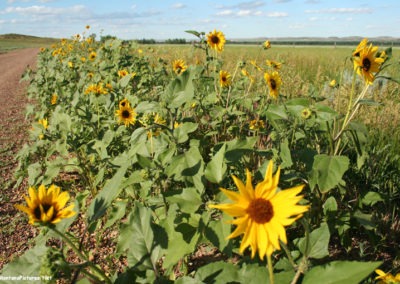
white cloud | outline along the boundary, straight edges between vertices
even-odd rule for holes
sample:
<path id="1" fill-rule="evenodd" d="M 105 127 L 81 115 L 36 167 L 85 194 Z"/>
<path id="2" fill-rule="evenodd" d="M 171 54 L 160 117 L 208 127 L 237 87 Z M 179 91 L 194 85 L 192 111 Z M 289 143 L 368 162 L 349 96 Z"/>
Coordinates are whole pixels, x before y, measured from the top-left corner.
<path id="1" fill-rule="evenodd" d="M 61 8 L 56 8 L 44 6 L 40 6 L 34 5 L 35 6 L 21 7 L 8 7 L 4 10 L 0 12 L 0 13 L 7 14 L 14 14 L 31 15 L 29 16 L 36 15 L 57 15 L 69 13 L 80 13 L 86 10 L 86 7 L 82 5 L 76 5 L 71 7 Z"/>
<path id="2" fill-rule="evenodd" d="M 174 3 L 172 7 L 176 9 L 179 9 L 186 8 L 186 5 L 182 3 Z"/>
<path id="3" fill-rule="evenodd" d="M 304 12 L 309 13 L 321 14 L 330 13 L 344 13 L 359 14 L 372 13 L 372 9 L 368 8 L 328 8 L 330 9 L 312 10 L 307 10 Z"/>
<path id="4" fill-rule="evenodd" d="M 252 11 L 250 10 L 241 10 L 237 12 L 237 16 L 248 16 L 252 14 Z"/>
<path id="5" fill-rule="evenodd" d="M 268 13 L 267 16 L 270 17 L 287 17 L 288 15 L 288 13 L 284 12 L 270 12 L 272 13 Z"/>
<path id="6" fill-rule="evenodd" d="M 234 14 L 233 10 L 224 10 L 219 12 L 218 11 L 217 16 L 229 16 Z"/>

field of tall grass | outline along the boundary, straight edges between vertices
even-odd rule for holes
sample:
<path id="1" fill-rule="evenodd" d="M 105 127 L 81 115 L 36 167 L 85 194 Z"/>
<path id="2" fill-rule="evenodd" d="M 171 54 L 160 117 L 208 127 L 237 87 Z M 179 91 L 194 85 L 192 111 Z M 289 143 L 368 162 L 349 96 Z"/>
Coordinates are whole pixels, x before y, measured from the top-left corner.
<path id="1" fill-rule="evenodd" d="M 400 75 L 398 50 L 365 41 L 354 47 L 315 47 L 273 46 L 268 42 L 252 46 L 226 45 L 223 32 L 201 33 L 189 30 L 196 42 L 192 45 L 141 45 L 116 39 L 97 41 L 93 38 L 75 37 L 41 50 L 36 71 L 26 70 L 25 79 L 30 81 L 28 95 L 37 103 L 28 108 L 26 115 L 32 119 L 31 141 L 19 152 L 20 166 L 16 173 L 17 184 L 28 179 L 26 202 L 17 206 L 23 218 L 42 229 L 35 246 L 3 269 L 2 276 L 13 276 L 29 264 L 31 275 L 42 279 L 102 283 L 365 283 L 393 283 L 400 278 L 399 160 L 399 80 Z"/>

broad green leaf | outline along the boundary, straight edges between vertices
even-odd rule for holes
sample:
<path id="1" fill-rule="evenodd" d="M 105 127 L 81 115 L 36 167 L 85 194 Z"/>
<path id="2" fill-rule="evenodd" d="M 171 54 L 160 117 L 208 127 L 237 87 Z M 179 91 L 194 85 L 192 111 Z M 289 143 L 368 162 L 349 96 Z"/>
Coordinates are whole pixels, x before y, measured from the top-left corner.
<path id="1" fill-rule="evenodd" d="M 372 191 L 369 191 L 361 200 L 362 204 L 370 206 L 372 206 L 378 202 L 383 201 L 385 201 L 384 200 L 380 193 Z"/>
<path id="2" fill-rule="evenodd" d="M 127 203 L 129 203 L 125 200 L 120 200 L 115 202 L 112 207 L 109 216 L 105 225 L 104 224 L 104 229 L 111 227 L 113 225 L 125 215 Z"/>
<path id="3" fill-rule="evenodd" d="M 40 276 L 41 260 L 46 253 L 48 249 L 45 243 L 45 238 L 42 238 L 35 246 L 28 250 L 22 255 L 4 266 L 1 272 L 1 276 L 17 276 L 15 277 L 24 276 L 29 276 L 38 277 Z M 2 280 L 1 283 L 17 283 L 15 280 L 13 281 Z"/>
<path id="4" fill-rule="evenodd" d="M 194 30 L 187 30 L 184 32 L 195 35 L 196 37 L 200 37 L 201 33 L 198 32 Z"/>
<path id="5" fill-rule="evenodd" d="M 236 162 L 240 160 L 245 154 L 250 153 L 255 150 L 254 149 L 254 145 L 256 144 L 258 137 L 248 137 L 245 139 L 240 139 L 242 140 L 234 139 L 228 142 L 226 142 L 227 147 L 226 149 L 225 158 L 230 162 Z"/>
<path id="6" fill-rule="evenodd" d="M 129 83 L 132 77 L 132 75 L 130 74 L 125 75 L 123 78 L 120 79 L 119 83 L 122 88 L 125 88 Z"/>
<path id="7" fill-rule="evenodd" d="M 298 246 L 299 249 L 302 253 L 310 258 L 314 258 L 319 259 L 323 258 L 329 255 L 328 247 L 330 238 L 330 234 L 328 225 L 326 223 L 322 223 L 320 227 L 312 231 L 310 235 L 308 246 L 308 251 L 306 251 L 307 242 L 306 237 L 300 239 Z"/>
<path id="8" fill-rule="evenodd" d="M 284 139 L 282 143 L 280 143 L 280 157 L 282 160 L 282 162 L 280 166 L 283 169 L 291 167 L 293 164 L 291 156 L 291 152 L 289 148 L 289 144 L 288 139 Z"/>
<path id="9" fill-rule="evenodd" d="M 92 201 L 88 209 L 88 219 L 90 223 L 94 221 L 103 216 L 107 209 L 110 205 L 118 196 L 122 189 L 121 184 L 124 178 L 126 172 L 129 165 L 125 164 L 119 168 L 115 174 L 111 179 L 107 181 L 104 187 L 96 196 Z"/>
<path id="10" fill-rule="evenodd" d="M 325 193 L 329 191 L 339 184 L 342 180 L 343 175 L 347 170 L 349 166 L 349 158 L 345 156 L 330 156 L 323 154 L 314 156 L 314 161 L 311 173 L 310 174 L 310 186 L 313 190 L 317 184 L 321 192 Z"/>
<path id="11" fill-rule="evenodd" d="M 120 234 L 118 241 L 117 250 L 119 252 L 127 251 L 127 258 L 129 267 L 135 267 L 135 269 L 140 270 L 152 269 L 155 267 L 160 256 L 160 246 L 154 242 L 154 233 L 152 223 L 152 213 L 151 209 L 145 207 L 138 202 L 135 202 L 133 211 L 128 216 L 126 223 L 121 225 Z"/>
<path id="12" fill-rule="evenodd" d="M 207 165 L 204 172 L 206 179 L 213 183 L 220 183 L 224 177 L 226 173 L 227 167 L 226 162 L 225 164 L 224 159 L 226 148 L 226 144 L 223 144 L 223 145 L 214 156 L 213 156 L 211 160 Z"/>
<path id="13" fill-rule="evenodd" d="M 221 261 L 217 261 L 219 262 L 214 262 L 201 267 L 197 271 L 195 275 L 195 279 L 201 281 L 205 283 L 224 284 L 237 281 L 239 280 L 238 275 L 238 268 L 234 264 Z"/>
<path id="14" fill-rule="evenodd" d="M 361 212 L 361 211 L 358 210 L 354 213 L 353 218 L 355 218 L 358 222 L 358 223 L 368 230 L 372 230 L 376 228 L 376 226 L 375 222 L 373 222 L 372 218 L 372 214 L 366 214 Z"/>
<path id="15" fill-rule="evenodd" d="M 160 222 L 160 226 L 164 229 L 165 232 L 168 237 L 166 239 L 168 243 L 165 247 L 167 248 L 163 250 L 163 254 L 165 254 L 165 258 L 163 262 L 163 266 L 167 269 L 171 269 L 178 261 L 187 255 L 194 252 L 198 242 L 200 235 L 200 233 L 196 231 L 199 224 L 193 224 L 194 226 L 188 225 L 189 222 L 185 223 L 176 224 L 177 218 L 178 207 L 176 204 L 172 204 L 169 209 L 168 217 Z M 161 236 L 158 234 L 157 238 Z M 179 228 L 177 227 L 182 226 Z"/>
<path id="16" fill-rule="evenodd" d="M 285 120 L 288 119 L 287 112 L 286 114 L 285 108 L 283 105 L 279 105 L 271 104 L 268 108 L 268 109 L 265 113 L 266 117 L 270 120 L 276 120 L 281 119 Z"/>
<path id="17" fill-rule="evenodd" d="M 331 196 L 325 201 L 325 203 L 323 205 L 323 210 L 325 215 L 330 214 L 335 214 L 337 212 L 338 206 L 335 197 Z"/>
<path id="18" fill-rule="evenodd" d="M 193 187 L 189 188 L 183 188 L 179 193 L 175 193 L 171 195 L 169 193 L 166 198 L 168 202 L 177 204 L 181 211 L 187 213 L 192 213 L 196 212 L 203 202 L 202 201 L 201 196 L 199 192 L 196 188 Z"/>
<path id="19" fill-rule="evenodd" d="M 193 132 L 198 128 L 198 124 L 197 123 L 189 122 L 185 122 L 183 123 L 174 129 L 173 134 L 177 142 L 178 143 L 182 143 L 186 142 L 189 138 L 189 134 Z"/>
<path id="20" fill-rule="evenodd" d="M 248 264 L 244 263 L 242 267 L 238 268 L 237 275 L 238 273 L 238 280 L 235 280 L 241 283 L 269 283 L 269 276 L 268 271 L 266 267 L 257 263 L 252 264 Z M 275 283 L 287 283 L 280 281 L 276 276 L 279 274 L 275 274 L 275 279 Z"/>
<path id="21" fill-rule="evenodd" d="M 359 283 L 369 275 L 377 268 L 381 265 L 381 262 L 367 262 L 345 261 L 334 261 L 327 264 L 315 267 L 306 273 L 302 283 L 305 284 L 323 283 L 326 284 L 350 284 Z"/>
<path id="22" fill-rule="evenodd" d="M 229 218 L 231 221 L 231 218 L 226 216 L 228 214 L 222 214 L 222 220 L 214 220 L 209 222 L 205 229 L 205 235 L 208 240 L 216 247 L 221 251 L 229 255 L 233 254 L 232 253 L 232 246 L 231 241 L 226 238 L 231 234 L 232 226 L 231 224 L 227 222 Z"/>

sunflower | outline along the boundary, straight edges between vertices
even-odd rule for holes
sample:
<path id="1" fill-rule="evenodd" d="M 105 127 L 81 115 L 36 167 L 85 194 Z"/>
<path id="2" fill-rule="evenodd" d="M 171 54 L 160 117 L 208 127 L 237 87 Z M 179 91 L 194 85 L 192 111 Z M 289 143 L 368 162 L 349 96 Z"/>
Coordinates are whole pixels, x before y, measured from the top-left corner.
<path id="1" fill-rule="evenodd" d="M 310 117 L 312 113 L 310 109 L 308 108 L 306 108 L 301 111 L 301 116 L 303 119 L 307 119 L 310 118 Z"/>
<path id="2" fill-rule="evenodd" d="M 226 40 L 224 34 L 220 31 L 216 31 L 214 28 L 214 31 L 213 31 L 208 34 L 207 35 L 207 42 L 209 46 L 213 49 L 218 50 L 216 51 L 220 52 L 223 50 Z"/>
<path id="3" fill-rule="evenodd" d="M 368 41 L 367 37 L 366 39 L 365 37 L 359 44 L 353 52 L 352 55 L 358 57 L 360 55 L 360 51 L 367 47 Z"/>
<path id="4" fill-rule="evenodd" d="M 277 99 L 279 95 L 279 89 L 282 83 L 281 79 L 278 72 L 275 71 L 271 73 L 272 74 L 266 73 L 264 74 L 264 78 L 267 83 L 269 88 L 269 92 L 271 96 L 275 99 Z"/>
<path id="5" fill-rule="evenodd" d="M 231 75 L 226 71 L 221 70 L 219 74 L 220 84 L 221 87 L 229 87 L 231 84 Z"/>
<path id="6" fill-rule="evenodd" d="M 263 48 L 266 49 L 267 49 L 271 48 L 271 44 L 269 40 L 266 40 L 263 44 Z"/>
<path id="7" fill-rule="evenodd" d="M 56 104 L 58 99 L 58 95 L 55 93 L 54 93 L 51 98 L 51 105 L 55 105 Z"/>
<path id="8" fill-rule="evenodd" d="M 329 82 L 329 87 L 334 88 L 338 86 L 337 81 L 334 79 Z"/>
<path id="9" fill-rule="evenodd" d="M 54 185 L 50 185 L 47 191 L 44 185 L 40 185 L 37 191 L 32 187 L 29 188 L 29 197 L 25 196 L 27 206 L 19 204 L 15 205 L 17 209 L 24 212 L 28 214 L 29 218 L 29 223 L 32 224 L 37 223 L 46 224 L 48 223 L 55 224 L 59 222 L 63 219 L 72 217 L 77 213 L 73 211 L 74 204 L 72 204 L 67 207 L 65 207 L 70 198 L 68 192 L 60 192 L 60 188 Z"/>
<path id="10" fill-rule="evenodd" d="M 131 124 L 133 125 L 136 121 L 136 115 L 137 115 L 134 110 L 134 109 L 131 108 L 130 105 L 126 105 L 125 107 L 121 107 L 117 110 L 116 110 L 115 114 L 118 118 L 120 120 L 118 121 L 120 124 L 123 123 L 125 124 L 125 127 L 127 127 Z"/>
<path id="11" fill-rule="evenodd" d="M 130 103 L 129 102 L 126 98 L 122 100 L 119 102 L 119 108 L 128 107 L 130 107 Z"/>
<path id="12" fill-rule="evenodd" d="M 258 119 L 250 121 L 249 125 L 249 129 L 252 130 L 258 131 L 258 130 L 266 128 L 265 127 L 265 125 L 263 120 L 259 120 Z"/>
<path id="13" fill-rule="evenodd" d="M 282 63 L 276 61 L 270 60 L 266 60 L 266 65 L 275 69 L 278 70 L 281 68 Z"/>
<path id="14" fill-rule="evenodd" d="M 122 78 L 120 77 L 124 77 L 130 73 L 125 69 L 122 70 L 118 70 L 118 72 L 117 72 L 119 77 Z"/>
<path id="15" fill-rule="evenodd" d="M 178 75 L 182 74 L 187 68 L 187 66 L 185 64 L 184 60 L 180 59 L 177 59 L 172 62 L 173 71 Z"/>
<path id="16" fill-rule="evenodd" d="M 379 280 L 378 284 L 391 284 L 400 283 L 400 273 L 397 273 L 396 276 L 395 276 L 390 273 L 386 273 L 383 271 L 379 269 L 376 269 L 375 271 L 378 275 L 375 279 L 375 280 Z"/>
<path id="17" fill-rule="evenodd" d="M 372 84 L 376 76 L 372 73 L 379 73 L 381 64 L 385 61 L 383 58 L 377 57 L 375 55 L 379 47 L 374 46 L 373 47 L 371 43 L 368 47 L 366 46 L 358 51 L 359 56 L 355 56 L 353 59 L 354 68 L 360 76 L 364 77 L 365 81 L 369 84 Z"/>
<path id="18" fill-rule="evenodd" d="M 96 57 L 97 55 L 97 53 L 93 51 L 89 54 L 89 59 L 93 61 Z"/>
<path id="19" fill-rule="evenodd" d="M 220 189 L 233 203 L 214 205 L 208 205 L 212 208 L 219 209 L 236 218 L 230 222 L 238 227 L 227 237 L 231 239 L 243 234 L 243 238 L 239 250 L 241 254 L 249 245 L 251 248 L 251 256 L 253 259 L 257 251 L 262 261 L 265 255 L 270 256 L 274 250 L 280 250 L 279 240 L 286 244 L 287 240 L 286 234 L 284 226 L 289 226 L 299 218 L 308 210 L 308 206 L 300 205 L 296 204 L 304 197 L 299 195 L 304 185 L 297 186 L 289 189 L 278 191 L 278 185 L 280 174 L 279 167 L 274 177 L 272 174 L 273 164 L 271 160 L 266 170 L 264 180 L 256 185 L 255 189 L 253 188 L 251 174 L 247 169 L 246 173 L 247 179 L 246 184 L 233 175 L 233 179 L 240 192 L 231 191 L 221 188 Z"/>

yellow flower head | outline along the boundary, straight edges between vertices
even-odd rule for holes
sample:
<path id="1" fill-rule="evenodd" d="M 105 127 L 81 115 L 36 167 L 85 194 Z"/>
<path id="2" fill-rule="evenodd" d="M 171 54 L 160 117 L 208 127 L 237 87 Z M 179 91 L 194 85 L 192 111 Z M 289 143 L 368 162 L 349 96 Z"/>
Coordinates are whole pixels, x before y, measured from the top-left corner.
<path id="1" fill-rule="evenodd" d="M 55 93 L 54 93 L 51 98 L 51 105 L 55 105 L 57 103 L 58 95 Z"/>
<path id="2" fill-rule="evenodd" d="M 135 124 L 137 115 L 134 109 L 130 107 L 129 103 L 124 106 L 120 107 L 118 110 L 116 110 L 115 114 L 118 118 L 118 123 L 120 124 L 124 123 L 125 127 L 127 127 L 131 124 Z"/>
<path id="3" fill-rule="evenodd" d="M 89 55 L 89 59 L 93 61 L 96 57 L 97 56 L 96 52 L 92 51 Z"/>
<path id="4" fill-rule="evenodd" d="M 214 31 L 213 31 L 208 34 L 207 35 L 207 42 L 209 46 L 219 52 L 222 52 L 226 41 L 224 34 L 220 31 L 216 31 L 214 28 Z"/>
<path id="5" fill-rule="evenodd" d="M 48 120 L 45 118 L 41 119 L 40 120 L 39 118 L 38 123 L 42 125 L 44 129 L 47 129 L 48 127 Z"/>
<path id="6" fill-rule="evenodd" d="M 282 84 L 282 82 L 278 72 L 275 71 L 270 74 L 271 73 L 265 73 L 264 76 L 265 81 L 266 81 L 269 88 L 269 93 L 272 98 L 277 99 L 279 95 L 279 89 Z"/>
<path id="7" fill-rule="evenodd" d="M 310 109 L 308 108 L 306 108 L 302 110 L 301 113 L 301 117 L 304 119 L 308 119 L 311 115 L 312 113 Z"/>
<path id="8" fill-rule="evenodd" d="M 376 283 L 381 284 L 393 284 L 400 283 L 400 273 L 397 273 L 396 276 L 394 276 L 390 273 L 386 273 L 383 271 L 379 269 L 376 269 L 375 272 L 379 275 L 374 279 L 376 280 L 380 280 L 380 281 Z"/>
<path id="9" fill-rule="evenodd" d="M 69 61 L 68 63 L 68 67 L 71 68 L 73 68 L 74 64 L 73 66 L 73 62 Z"/>
<path id="10" fill-rule="evenodd" d="M 221 188 L 220 189 L 233 203 L 213 205 L 209 205 L 209 207 L 219 209 L 236 218 L 230 222 L 238 227 L 227 237 L 231 239 L 243 234 L 243 237 L 239 250 L 242 254 L 247 247 L 251 246 L 251 256 L 253 259 L 257 251 L 261 260 L 263 260 L 265 255 L 270 256 L 274 250 L 280 250 L 279 240 L 286 244 L 287 240 L 286 233 L 284 227 L 290 225 L 303 215 L 310 207 L 296 204 L 304 197 L 298 194 L 302 191 L 303 185 L 298 186 L 288 189 L 278 191 L 278 185 L 280 174 L 280 169 L 279 167 L 274 177 L 272 174 L 273 164 L 271 160 L 266 171 L 264 180 L 258 184 L 253 189 L 251 173 L 247 170 L 246 173 L 247 179 L 245 185 L 241 180 L 234 176 L 233 179 L 239 191 L 239 193 Z"/>
<path id="11" fill-rule="evenodd" d="M 119 77 L 123 77 L 129 74 L 129 72 L 125 69 L 121 70 L 117 70 L 119 71 L 117 72 Z"/>
<path id="12" fill-rule="evenodd" d="M 368 39 L 366 38 L 364 38 L 359 44 L 353 52 L 352 55 L 357 57 L 360 56 L 360 51 L 366 48 L 368 43 Z"/>
<path id="13" fill-rule="evenodd" d="M 250 130 L 254 130 L 258 131 L 258 130 L 266 128 L 265 127 L 265 125 L 263 120 L 259 120 L 258 119 L 250 121 L 249 126 Z"/>
<path id="14" fill-rule="evenodd" d="M 68 192 L 60 192 L 60 188 L 52 184 L 46 191 L 45 185 L 40 185 L 37 191 L 32 187 L 29 188 L 29 197 L 25 196 L 27 206 L 21 205 L 22 204 L 15 205 L 16 208 L 28 214 L 29 218 L 29 223 L 32 224 L 37 223 L 46 224 L 50 223 L 55 224 L 59 222 L 63 219 L 72 217 L 77 213 L 73 211 L 74 205 L 73 203 L 67 207 L 65 207 L 70 198 Z"/>
<path id="15" fill-rule="evenodd" d="M 266 49 L 267 49 L 271 48 L 271 44 L 269 40 L 266 40 L 263 44 L 263 48 Z"/>
<path id="16" fill-rule="evenodd" d="M 122 100 L 119 102 L 119 108 L 130 107 L 130 103 L 126 98 Z"/>
<path id="17" fill-rule="evenodd" d="M 266 60 L 266 65 L 275 69 L 278 70 L 281 68 L 282 63 L 276 61 L 270 60 Z"/>
<path id="18" fill-rule="evenodd" d="M 368 84 L 372 84 L 376 76 L 372 73 L 379 73 L 381 64 L 385 61 L 383 58 L 377 57 L 375 56 L 378 49 L 378 47 L 374 46 L 373 47 L 371 43 L 369 46 L 365 46 L 357 52 L 358 56 L 354 56 L 353 59 L 354 68 L 360 76 L 362 76 Z"/>
<path id="19" fill-rule="evenodd" d="M 222 87 L 229 87 L 231 84 L 231 75 L 226 71 L 221 70 L 219 74 L 219 79 L 221 88 Z"/>
<path id="20" fill-rule="evenodd" d="M 335 88 L 337 85 L 337 83 L 335 79 L 334 79 L 330 81 L 329 85 L 331 88 Z"/>
<path id="21" fill-rule="evenodd" d="M 185 64 L 184 60 L 180 59 L 176 60 L 175 59 L 172 63 L 173 71 L 178 75 L 182 74 L 183 72 L 187 70 L 187 66 Z"/>

